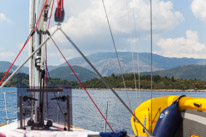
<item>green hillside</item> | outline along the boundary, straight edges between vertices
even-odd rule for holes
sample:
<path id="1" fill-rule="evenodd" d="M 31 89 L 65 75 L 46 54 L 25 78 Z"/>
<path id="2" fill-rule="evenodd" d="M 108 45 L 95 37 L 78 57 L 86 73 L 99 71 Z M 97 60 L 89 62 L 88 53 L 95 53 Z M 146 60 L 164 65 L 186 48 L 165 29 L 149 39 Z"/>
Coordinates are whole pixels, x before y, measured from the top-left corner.
<path id="1" fill-rule="evenodd" d="M 162 77 L 158 75 L 154 75 L 153 78 L 153 89 L 178 89 L 182 90 L 189 89 L 206 89 L 206 82 L 198 79 L 184 79 L 186 80 L 181 79 L 177 79 L 173 77 L 170 78 L 166 76 L 164 77 Z M 105 78 L 110 84 L 113 88 L 124 88 L 121 76 L 119 75 L 117 75 L 117 76 L 113 74 L 109 77 L 105 77 Z M 92 80 L 91 80 L 84 82 L 85 87 L 90 88 L 107 88 L 102 81 L 103 80 L 98 79 L 94 79 Z M 149 89 L 151 88 L 150 84 L 150 75 L 141 75 L 140 85 L 141 89 Z M 127 88 L 135 88 L 134 79 L 134 78 L 133 74 L 124 74 L 124 76 Z M 139 83 L 137 79 L 137 88 Z M 137 75 L 136 78 L 138 77 Z"/>
<path id="2" fill-rule="evenodd" d="M 59 67 L 49 72 L 51 78 L 58 78 L 62 80 L 75 81 L 77 81 L 74 75 L 68 66 L 61 66 L 63 67 Z M 77 66 L 73 66 L 73 68 L 77 75 L 80 79 L 81 81 L 85 81 L 93 79 L 93 78 L 97 78 L 97 75 L 93 72 L 89 70 L 82 67 Z"/>
<path id="3" fill-rule="evenodd" d="M 184 79 L 186 80 L 181 79 L 177 79 L 173 77 L 169 78 L 170 77 L 162 77 L 158 75 L 154 75 L 156 76 L 153 76 L 153 89 L 178 89 L 182 90 L 189 89 L 206 89 L 206 81 L 202 81 L 198 79 Z M 29 82 L 29 78 L 27 74 L 22 73 L 18 73 L 15 77 L 11 79 L 11 81 L 5 86 L 10 87 L 28 87 Z M 50 78 L 49 81 L 49 86 L 69 86 L 73 88 L 81 88 L 81 86 L 75 81 L 60 80 L 59 78 Z M 112 74 L 110 77 L 105 77 L 106 80 L 110 83 L 113 88 L 124 88 L 121 76 Z M 106 87 L 102 81 L 102 80 L 96 78 L 91 80 L 90 80 L 83 83 L 86 88 L 106 88 Z M 150 75 L 142 75 L 141 78 L 140 84 L 141 89 L 150 89 Z M 133 74 L 124 74 L 125 79 L 127 88 L 135 88 L 134 83 Z M 1 80 L 4 74 L 5 73 L 0 73 L 0 78 Z M 138 86 L 138 79 L 137 81 L 137 88 Z"/>
<path id="4" fill-rule="evenodd" d="M 157 75 L 170 77 L 174 76 L 175 78 L 188 79 L 200 79 L 206 81 L 206 65 L 186 65 L 184 66 L 180 66 L 170 69 L 166 70 L 158 71 L 153 72 L 154 75 Z M 145 75 L 150 74 L 148 73 L 144 73 Z"/>
<path id="5" fill-rule="evenodd" d="M 0 61 L 0 72 L 6 72 L 12 63 L 11 63 L 7 61 Z M 20 73 L 24 73 L 28 74 L 28 70 L 29 71 L 27 67 L 22 67 L 19 72 Z M 10 71 L 11 72 L 13 72 L 18 66 L 13 65 L 13 66 Z"/>
<path id="6" fill-rule="evenodd" d="M 6 85 L 6 87 L 28 87 L 29 85 L 29 75 L 27 74 L 21 73 L 19 73 L 15 75 Z M 77 86 L 77 82 L 71 81 L 61 80 L 57 78 L 49 78 L 48 81 L 48 85 L 51 86 L 69 86 L 73 88 L 75 88 Z M 0 72 L 0 79 L 2 79 L 5 73 Z M 7 77 L 11 74 L 9 73 Z"/>

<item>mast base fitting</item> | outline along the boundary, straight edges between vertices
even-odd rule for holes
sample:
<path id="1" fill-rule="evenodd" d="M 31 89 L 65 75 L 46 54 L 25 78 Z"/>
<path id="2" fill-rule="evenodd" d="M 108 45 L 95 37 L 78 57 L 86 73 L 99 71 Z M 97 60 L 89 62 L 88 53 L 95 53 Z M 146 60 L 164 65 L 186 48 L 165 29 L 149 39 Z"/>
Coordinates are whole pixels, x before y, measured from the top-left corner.
<path id="1" fill-rule="evenodd" d="M 28 126 L 31 127 L 31 130 L 48 130 L 53 124 L 54 123 L 50 120 L 47 121 L 46 125 L 43 124 L 45 123 L 35 123 L 33 119 L 30 119 L 27 123 Z"/>

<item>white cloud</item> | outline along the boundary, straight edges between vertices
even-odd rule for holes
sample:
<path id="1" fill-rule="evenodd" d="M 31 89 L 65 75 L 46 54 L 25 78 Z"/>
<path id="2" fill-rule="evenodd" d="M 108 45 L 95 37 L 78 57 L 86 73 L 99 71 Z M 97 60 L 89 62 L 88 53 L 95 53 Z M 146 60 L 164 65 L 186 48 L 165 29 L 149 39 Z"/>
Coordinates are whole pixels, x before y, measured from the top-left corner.
<path id="1" fill-rule="evenodd" d="M 191 5 L 192 11 L 195 16 L 200 19 L 206 23 L 206 1 L 204 0 L 193 0 L 193 1 Z"/>
<path id="2" fill-rule="evenodd" d="M 13 22 L 11 20 L 6 17 L 3 13 L 0 13 L 0 24 L 2 22 L 6 22 L 11 24 Z"/>
<path id="3" fill-rule="evenodd" d="M 173 11 L 173 5 L 171 1 L 163 2 L 165 1 L 157 0 L 153 0 L 152 2 L 153 26 L 153 30 L 157 32 L 162 32 L 170 30 L 177 26 L 180 23 L 184 20 L 184 18 L 182 14 L 178 11 Z M 131 7 L 133 4 L 135 8 L 137 27 L 138 25 L 138 29 L 146 30 L 150 29 L 150 19 L 149 21 L 150 16 L 150 12 L 149 7 L 150 9 L 149 0 L 134 0 L 134 3 L 130 3 Z"/>
<path id="4" fill-rule="evenodd" d="M 198 37 L 198 33 L 190 30 L 187 30 L 186 33 L 186 37 L 172 38 L 164 39 L 158 40 L 160 41 L 156 44 L 162 49 L 158 52 L 158 54 L 169 57 L 183 57 L 200 58 L 206 58 L 206 45 L 200 42 Z"/>
<path id="5" fill-rule="evenodd" d="M 67 19 L 62 25 L 63 30 L 80 46 L 80 48 L 84 50 L 96 52 L 97 50 L 102 51 L 111 51 L 113 48 L 111 39 L 103 7 L 101 0 L 97 1 L 91 0 L 78 0 L 78 2 L 69 0 L 65 2 L 65 11 Z M 126 5 L 125 1 L 113 0 L 105 0 L 105 3 L 114 36 L 115 40 L 117 43 L 117 48 L 123 50 L 128 50 L 130 36 L 130 29 L 128 19 L 128 15 L 130 16 L 130 25 L 132 21 L 132 1 Z M 176 27 L 180 23 L 184 20 L 183 15 L 177 11 L 173 11 L 173 5 L 171 1 L 166 2 L 158 0 L 153 0 L 153 23 L 154 33 L 161 33 L 172 29 Z M 134 4 L 137 30 L 139 35 L 144 35 L 144 33 L 148 34 L 150 26 L 149 25 L 149 1 L 143 0 L 133 0 Z M 65 43 L 66 39 L 58 32 L 54 37 L 58 42 Z M 76 3 L 81 3 L 81 6 L 78 4 Z M 68 19 L 68 14 L 70 16 Z M 78 7 L 80 7 L 77 11 Z"/>
<path id="6" fill-rule="evenodd" d="M 14 57 L 16 55 L 14 53 L 8 52 L 0 52 L 0 60 L 3 60 Z"/>

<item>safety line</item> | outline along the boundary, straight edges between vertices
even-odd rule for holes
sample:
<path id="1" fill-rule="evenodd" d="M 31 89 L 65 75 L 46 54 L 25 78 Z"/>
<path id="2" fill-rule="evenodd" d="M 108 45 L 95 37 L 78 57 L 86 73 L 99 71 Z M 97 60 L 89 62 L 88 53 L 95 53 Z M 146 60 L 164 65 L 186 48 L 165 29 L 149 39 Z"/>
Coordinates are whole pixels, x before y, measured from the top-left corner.
<path id="1" fill-rule="evenodd" d="M 67 60 L 61 51 L 56 43 L 51 36 L 51 39 L 58 50 L 62 56 L 69 67 L 78 81 L 89 97 L 91 101 L 92 101 L 96 108 L 99 112 L 102 117 L 105 121 L 111 130 L 113 133 L 114 131 L 104 116 L 94 101 L 84 86 L 80 80 L 71 66 L 68 62 Z"/>
<path id="2" fill-rule="evenodd" d="M 46 0 L 43 7 L 40 15 L 34 29 L 31 31 L 26 41 L 18 54 L 15 59 L 12 63 L 9 68 L 0 82 L 0 86 L 1 85 L 3 81 L 12 67 L 21 53 L 31 38 L 36 29 L 41 17 L 47 2 L 47 0 Z"/>

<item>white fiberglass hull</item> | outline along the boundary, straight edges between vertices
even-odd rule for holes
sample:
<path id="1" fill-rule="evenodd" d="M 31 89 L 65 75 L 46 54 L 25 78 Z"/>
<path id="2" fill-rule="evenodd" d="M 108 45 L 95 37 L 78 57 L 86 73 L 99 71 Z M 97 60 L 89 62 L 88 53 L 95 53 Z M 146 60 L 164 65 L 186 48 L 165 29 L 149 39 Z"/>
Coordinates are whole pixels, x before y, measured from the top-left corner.
<path id="1" fill-rule="evenodd" d="M 83 137 L 94 136 L 98 136 L 99 134 L 99 132 L 96 132 L 83 129 L 79 128 L 71 128 L 71 131 L 64 131 L 60 130 L 64 128 L 64 126 L 62 125 L 54 123 L 52 129 L 48 131 L 40 130 L 28 130 L 18 129 L 18 122 L 16 121 L 11 123 L 10 123 L 0 127 L 0 137 L 1 135 L 1 134 L 6 136 L 7 137 L 46 137 L 44 136 L 49 137 Z M 56 128 L 57 127 L 59 128 Z"/>

